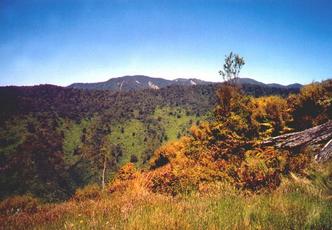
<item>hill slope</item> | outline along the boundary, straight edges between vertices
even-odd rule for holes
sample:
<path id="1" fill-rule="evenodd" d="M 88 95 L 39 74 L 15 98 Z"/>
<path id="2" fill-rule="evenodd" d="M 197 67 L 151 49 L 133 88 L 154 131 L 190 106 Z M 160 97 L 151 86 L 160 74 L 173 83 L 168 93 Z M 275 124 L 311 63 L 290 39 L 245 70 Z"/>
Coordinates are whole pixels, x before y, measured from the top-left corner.
<path id="1" fill-rule="evenodd" d="M 103 165 L 102 149 L 109 149 L 111 153 L 108 158 L 106 174 L 107 178 L 112 178 L 113 173 L 123 164 L 132 161 L 139 167 L 143 166 L 150 157 L 154 150 L 167 141 L 176 139 L 187 132 L 189 126 L 206 119 L 210 119 L 211 112 L 217 100 L 215 94 L 218 84 L 188 86 L 184 85 L 173 85 L 164 87 L 159 90 L 149 89 L 125 92 L 117 92 L 106 90 L 84 90 L 47 85 L 43 85 L 31 87 L 0 87 L 0 148 L 0 184 L 1 190 L 0 197 L 16 194 L 23 194 L 28 192 L 48 200 L 66 199 L 72 195 L 76 188 L 92 182 L 100 183 L 100 179 Z M 252 95 L 280 94 L 285 95 L 293 91 L 286 89 L 252 85 L 242 85 L 243 90 Z"/>

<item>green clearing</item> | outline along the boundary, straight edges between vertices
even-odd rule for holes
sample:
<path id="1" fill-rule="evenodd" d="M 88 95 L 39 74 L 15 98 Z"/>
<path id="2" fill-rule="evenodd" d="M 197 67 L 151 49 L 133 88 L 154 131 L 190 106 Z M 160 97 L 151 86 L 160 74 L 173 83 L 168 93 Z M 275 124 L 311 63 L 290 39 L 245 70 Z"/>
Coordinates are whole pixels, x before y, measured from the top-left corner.
<path id="1" fill-rule="evenodd" d="M 207 115 L 201 116 L 200 117 L 193 115 L 189 114 L 185 109 L 178 107 L 158 107 L 155 111 L 153 115 L 153 118 L 159 121 L 159 122 L 164 129 L 165 131 L 165 141 L 178 139 L 178 137 L 188 133 L 188 129 L 194 124 L 198 121 L 202 120 L 207 119 Z"/>
<path id="2" fill-rule="evenodd" d="M 4 126 L 0 128 L 0 141 L 1 139 L 0 155 L 8 155 L 14 151 L 15 151 L 18 146 L 24 142 L 26 136 L 27 130 L 26 126 L 28 122 L 28 121 L 32 119 L 28 116 L 23 118 L 19 117 L 14 118 L 6 122 Z"/>
<path id="3" fill-rule="evenodd" d="M 139 161 L 137 162 L 140 166 L 142 163 L 142 155 L 145 150 L 145 146 L 144 139 L 146 135 L 146 129 L 143 123 L 135 118 L 130 120 L 123 123 L 119 123 L 112 127 L 112 132 L 108 136 L 110 139 L 111 143 L 121 145 L 123 152 L 123 156 L 121 159 L 121 164 L 129 162 L 131 155 L 136 155 Z"/>
<path id="4" fill-rule="evenodd" d="M 70 120 L 63 120 L 65 119 L 61 120 L 61 126 L 60 131 L 61 129 L 64 133 L 63 147 L 64 155 L 64 161 L 70 165 L 74 163 L 78 160 L 80 156 L 74 154 L 75 150 L 82 146 L 82 142 L 81 138 L 82 136 L 84 127 L 86 129 L 90 125 L 91 121 L 83 119 L 80 123 L 76 123 Z"/>

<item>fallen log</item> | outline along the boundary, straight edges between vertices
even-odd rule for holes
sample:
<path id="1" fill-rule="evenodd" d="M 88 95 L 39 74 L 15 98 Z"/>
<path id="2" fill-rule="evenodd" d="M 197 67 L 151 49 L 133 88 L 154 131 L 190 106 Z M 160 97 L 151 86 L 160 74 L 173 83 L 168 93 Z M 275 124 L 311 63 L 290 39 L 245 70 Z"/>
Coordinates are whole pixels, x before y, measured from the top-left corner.
<path id="1" fill-rule="evenodd" d="M 271 138 L 262 142 L 262 144 L 267 146 L 272 145 L 277 148 L 290 150 L 294 150 L 309 146 L 314 146 L 321 145 L 327 143 L 315 156 L 315 159 L 320 162 L 326 161 L 332 158 L 332 120 L 331 120 L 321 125 L 298 132 L 286 134 Z"/>

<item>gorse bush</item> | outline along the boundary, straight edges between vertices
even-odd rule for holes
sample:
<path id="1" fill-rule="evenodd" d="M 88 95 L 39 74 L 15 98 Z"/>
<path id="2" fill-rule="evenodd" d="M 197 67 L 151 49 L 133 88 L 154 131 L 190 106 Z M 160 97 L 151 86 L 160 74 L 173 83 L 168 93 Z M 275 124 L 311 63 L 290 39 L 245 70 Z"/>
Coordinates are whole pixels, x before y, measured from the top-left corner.
<path id="1" fill-rule="evenodd" d="M 233 142 L 227 143 L 223 142 L 219 145 L 211 145 L 211 148 L 199 149 L 195 144 L 195 139 L 191 139 L 191 143 L 186 146 L 177 142 L 187 141 L 190 139 L 186 138 L 176 142 L 170 143 L 160 150 L 157 150 L 152 162 L 153 168 L 157 168 L 155 162 L 162 161 L 159 159 L 167 159 L 167 164 L 159 166 L 158 171 L 159 173 L 154 176 L 153 183 L 153 191 L 162 192 L 170 191 L 170 194 L 176 194 L 181 191 L 196 190 L 202 183 L 220 181 L 227 181 L 233 183 L 239 188 L 248 189 L 254 191 L 258 191 L 262 189 L 274 189 L 281 183 L 281 174 L 287 174 L 290 169 L 296 171 L 304 169 L 306 165 L 306 161 L 298 163 L 298 158 L 302 157 L 302 153 L 296 156 L 291 156 L 288 151 L 281 151 L 277 150 L 272 147 L 264 148 L 258 148 L 247 150 L 248 146 Z M 237 152 L 227 151 L 232 146 Z"/>
<path id="2" fill-rule="evenodd" d="M 121 192 L 125 191 L 128 187 L 130 182 L 131 181 L 136 178 L 138 173 L 135 164 L 134 164 L 130 162 L 122 166 L 117 173 L 113 181 L 112 180 L 108 186 L 108 190 L 111 192 L 115 192 L 116 191 Z"/>
<path id="3" fill-rule="evenodd" d="M 285 132 L 290 131 L 289 127 L 287 126 L 291 120 L 290 111 L 288 107 L 287 100 L 279 96 L 267 96 L 265 97 L 253 98 L 252 100 L 254 104 L 254 110 L 252 116 L 258 125 L 259 132 L 259 136 L 263 138 L 274 136 L 281 134 Z"/>
<path id="4" fill-rule="evenodd" d="M 134 178 L 136 176 L 134 175 L 137 171 L 135 164 L 131 163 L 128 163 L 126 164 L 120 168 L 116 176 L 116 179 L 123 180 L 129 180 Z"/>
<path id="5" fill-rule="evenodd" d="M 239 87 L 231 85 L 222 85 L 217 91 L 218 103 L 215 110 L 216 119 L 226 128 L 234 132 L 238 135 L 243 137 L 250 138 L 256 137 L 258 134 L 258 126 L 257 122 L 253 118 L 253 113 L 255 109 L 255 105 L 252 101 L 252 98 L 244 94 Z"/>

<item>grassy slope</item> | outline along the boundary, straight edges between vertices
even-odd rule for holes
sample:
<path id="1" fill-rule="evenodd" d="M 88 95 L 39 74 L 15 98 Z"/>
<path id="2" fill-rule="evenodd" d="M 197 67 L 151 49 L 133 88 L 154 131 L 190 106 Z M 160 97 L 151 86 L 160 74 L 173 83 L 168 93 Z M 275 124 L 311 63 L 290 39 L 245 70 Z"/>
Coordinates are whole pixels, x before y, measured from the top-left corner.
<path id="1" fill-rule="evenodd" d="M 138 164 L 142 164 L 142 154 L 145 149 L 144 136 L 145 138 L 146 129 L 144 125 L 141 121 L 134 119 L 129 120 L 123 123 L 120 123 L 112 127 L 112 131 L 109 137 L 112 143 L 121 145 L 123 152 L 123 156 L 121 159 L 121 164 L 129 162 L 132 154 L 136 155 L 139 160 Z M 121 131 L 123 128 L 123 134 Z"/>
<path id="2" fill-rule="evenodd" d="M 81 146 L 82 142 L 81 137 L 83 133 L 83 129 L 88 127 L 89 126 L 91 122 L 87 120 L 83 120 L 79 123 L 76 123 L 72 121 L 68 120 L 61 120 L 61 128 L 64 132 L 63 148 L 64 154 L 64 160 L 67 164 L 71 165 L 72 164 L 78 160 L 80 156 L 75 156 L 74 153 L 75 149 Z"/>
<path id="3" fill-rule="evenodd" d="M 123 149 L 123 157 L 121 160 L 121 164 L 125 163 L 130 161 L 130 155 L 135 154 L 139 160 L 138 165 L 142 165 L 142 153 L 146 150 L 147 144 L 144 140 L 147 136 L 148 128 L 147 129 L 148 124 L 134 118 L 125 122 L 117 123 L 112 126 L 112 132 L 108 135 L 111 141 L 115 144 L 120 144 Z M 189 115 L 185 109 L 178 107 L 158 107 L 150 117 L 158 122 L 158 128 L 154 126 L 149 126 L 163 136 L 162 142 L 164 142 L 177 139 L 178 134 L 183 135 L 188 131 L 188 128 L 198 120 L 203 120 L 207 118 L 206 115 L 198 117 L 193 115 Z M 63 131 L 64 135 L 63 145 L 64 157 L 65 162 L 70 165 L 77 161 L 80 156 L 74 156 L 74 150 L 82 145 L 81 138 L 84 127 L 87 128 L 93 124 L 93 120 L 88 120 L 84 119 L 79 123 L 66 119 L 59 119 L 60 124 L 59 131 Z M 30 116 L 12 118 L 6 126 L 0 129 L 0 139 L 7 140 L 0 150 L 0 154 L 8 154 L 16 149 L 17 146 L 23 142 L 27 133 L 26 127 L 28 122 L 37 124 L 35 119 Z M 123 127 L 124 133 L 120 132 Z"/>
<path id="4" fill-rule="evenodd" d="M 7 121 L 4 127 L 0 127 L 0 138 L 1 140 L 5 140 L 2 144 L 0 150 L 0 155 L 4 155 L 9 154 L 14 151 L 19 145 L 23 143 L 25 138 L 26 128 L 27 121 L 32 119 L 27 116 L 26 118 L 17 117 Z"/>
<path id="5" fill-rule="evenodd" d="M 111 134 L 108 135 L 112 143 L 121 145 L 123 152 L 123 156 L 121 160 L 121 164 L 129 162 L 132 154 L 136 155 L 139 161 L 138 161 L 137 165 L 140 166 L 142 165 L 142 154 L 147 150 L 148 142 L 150 141 L 148 135 L 148 124 L 141 121 L 137 119 L 131 119 L 131 120 L 113 125 Z M 177 139 L 178 134 L 182 135 L 186 133 L 191 125 L 195 123 L 198 120 L 203 120 L 207 118 L 207 115 L 197 117 L 193 115 L 189 115 L 185 109 L 178 107 L 158 107 L 155 111 L 151 118 L 157 121 L 158 127 L 154 126 L 149 125 L 160 134 L 164 133 L 164 137 L 161 142 L 165 142 Z M 144 140 L 146 137 L 148 140 L 146 143 Z M 157 129 L 160 128 L 161 130 Z"/>
<path id="6" fill-rule="evenodd" d="M 193 194 L 180 197 L 168 197 L 156 194 L 152 194 L 138 188 L 122 194 L 105 195 L 99 200 L 71 201 L 56 205 L 42 207 L 36 214 L 28 215 L 22 213 L 6 218 L 0 219 L 0 221 L 7 221 L 7 227 L 19 228 L 21 227 L 39 229 L 148 229 L 328 229 L 332 228 L 331 175 L 332 170 L 331 163 L 328 168 L 308 174 L 311 179 L 295 176 L 288 178 L 284 178 L 282 185 L 275 191 L 271 193 L 258 195 L 246 194 L 221 184 L 201 194 Z"/>
<path id="7" fill-rule="evenodd" d="M 165 131 L 165 135 L 167 136 L 166 142 L 168 140 L 173 140 L 177 139 L 179 133 L 181 135 L 186 133 L 188 130 L 188 128 L 198 120 L 207 118 L 205 117 L 207 116 L 197 117 L 193 115 L 187 114 L 187 111 L 181 108 L 177 107 L 160 107 L 155 110 L 155 111 L 153 115 L 153 118 L 159 121 Z"/>

